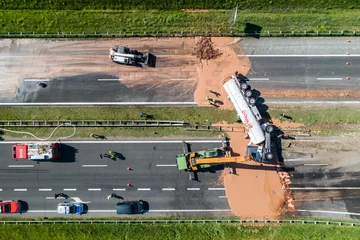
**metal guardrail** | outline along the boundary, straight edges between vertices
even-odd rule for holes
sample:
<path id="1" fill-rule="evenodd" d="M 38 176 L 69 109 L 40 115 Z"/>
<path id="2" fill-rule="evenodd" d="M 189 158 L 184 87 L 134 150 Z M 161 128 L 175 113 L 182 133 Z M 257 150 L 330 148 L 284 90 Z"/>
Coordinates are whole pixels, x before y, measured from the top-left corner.
<path id="1" fill-rule="evenodd" d="M 112 32 L 100 33 L 96 32 L 92 33 L 74 33 L 70 32 L 66 33 L 65 32 L 51 33 L 38 33 L 34 32 L 26 33 L 21 32 L 13 33 L 10 32 L 6 33 L 0 33 L 0 38 L 111 38 L 134 37 L 179 37 L 202 36 L 211 36 L 246 37 L 305 37 L 310 36 L 314 37 L 317 36 L 321 37 L 326 36 L 360 36 L 360 32 L 346 30 L 346 31 L 335 32 L 331 31 L 306 31 L 298 32 L 294 31 L 288 32 L 283 31 L 275 32 L 266 31 L 264 32 L 238 32 L 234 31 L 224 32 L 187 32 L 183 31 L 179 32 L 159 32 L 161 31 L 153 32 L 136 32 L 132 31 L 124 32 L 110 33 Z"/>
<path id="2" fill-rule="evenodd" d="M 243 127 L 223 126 L 214 126 L 203 124 L 205 125 L 199 124 L 192 124 L 188 126 L 190 127 L 185 128 L 185 130 L 190 131 L 202 131 L 221 132 L 245 132 L 247 128 Z"/>
<path id="3" fill-rule="evenodd" d="M 64 127 L 71 127 L 71 125 L 78 127 L 166 127 L 187 126 L 188 124 L 183 121 L 176 121 L 154 120 L 0 120 L 0 127 L 4 128 L 5 127 L 56 127 L 62 124 L 72 124 L 70 125 L 64 125 Z"/>
<path id="4" fill-rule="evenodd" d="M 188 224 L 214 224 L 212 223 L 221 224 L 282 224 L 314 224 L 331 225 L 359 227 L 360 223 L 343 222 L 329 221 L 305 220 L 189 220 L 183 219 L 185 220 L 61 220 L 31 221 L 33 220 L 25 221 L 0 221 L 0 224 L 36 224 L 34 225 L 42 224 L 40 225 L 47 224 L 177 224 L 181 223 Z"/>

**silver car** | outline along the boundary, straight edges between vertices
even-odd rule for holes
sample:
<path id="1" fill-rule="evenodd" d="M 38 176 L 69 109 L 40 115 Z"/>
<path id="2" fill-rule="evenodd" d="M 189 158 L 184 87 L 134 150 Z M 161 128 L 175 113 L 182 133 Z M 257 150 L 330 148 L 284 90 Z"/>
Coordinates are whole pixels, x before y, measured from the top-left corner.
<path id="1" fill-rule="evenodd" d="M 60 202 L 57 207 L 57 212 L 60 214 L 82 214 L 84 210 L 84 207 L 82 203 L 74 202 Z"/>

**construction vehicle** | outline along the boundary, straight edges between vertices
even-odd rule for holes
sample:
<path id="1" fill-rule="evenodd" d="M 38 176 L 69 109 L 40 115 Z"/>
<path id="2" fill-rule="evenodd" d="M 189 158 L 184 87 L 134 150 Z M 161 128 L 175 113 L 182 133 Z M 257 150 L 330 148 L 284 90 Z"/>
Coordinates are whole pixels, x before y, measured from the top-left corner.
<path id="1" fill-rule="evenodd" d="M 32 160 L 36 161 L 41 160 L 47 160 L 56 159 L 60 157 L 60 143 L 20 143 L 12 146 L 12 156 L 14 160 Z"/>
<path id="2" fill-rule="evenodd" d="M 109 57 L 113 62 L 120 63 L 120 64 L 137 66 L 143 63 L 151 67 L 155 67 L 156 58 L 154 54 L 148 53 L 145 54 L 134 49 L 131 49 L 127 47 L 123 46 L 117 46 L 114 48 L 110 48 Z"/>
<path id="3" fill-rule="evenodd" d="M 273 159 L 273 155 L 271 151 L 271 134 L 274 130 L 274 126 L 268 122 L 264 122 L 261 115 L 258 110 L 256 106 L 256 99 L 253 95 L 253 92 L 247 82 L 242 79 L 237 72 L 225 80 L 223 86 L 233 104 L 238 116 L 242 122 L 245 126 L 247 130 L 252 143 L 258 145 L 258 146 L 248 148 L 248 155 L 256 156 L 255 160 L 259 162 L 265 162 L 269 160 Z"/>
<path id="4" fill-rule="evenodd" d="M 252 160 L 251 156 L 246 156 L 228 157 L 226 152 L 224 148 L 215 148 L 202 151 L 187 153 L 182 154 L 176 156 L 176 162 L 179 171 L 183 170 L 189 172 L 195 172 L 201 169 L 205 169 L 223 163 L 238 163 L 247 162 Z"/>

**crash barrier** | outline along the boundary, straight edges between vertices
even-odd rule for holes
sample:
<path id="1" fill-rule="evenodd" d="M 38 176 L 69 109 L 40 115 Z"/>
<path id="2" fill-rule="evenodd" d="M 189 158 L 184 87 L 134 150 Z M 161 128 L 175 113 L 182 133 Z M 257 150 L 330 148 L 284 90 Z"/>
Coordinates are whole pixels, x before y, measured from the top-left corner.
<path id="1" fill-rule="evenodd" d="M 331 36 L 359 36 L 360 33 L 355 31 L 342 31 L 338 32 L 328 31 L 311 31 L 295 32 L 297 31 L 285 32 L 282 31 L 276 32 L 265 31 L 261 32 L 238 32 L 234 31 L 224 32 L 187 32 L 183 31 L 179 32 L 170 32 L 172 31 L 164 32 L 157 31 L 155 32 L 146 32 L 148 31 L 140 32 L 129 31 L 125 32 L 110 33 L 112 32 L 100 33 L 96 32 L 92 33 L 84 33 L 86 32 L 79 33 L 67 32 L 47 33 L 27 32 L 29 33 L 20 32 L 10 33 L 12 32 L 4 33 L 0 33 L 0 38 L 111 38 L 134 37 L 180 37 L 203 36 L 211 36 L 216 37 L 216 36 L 239 37 L 309 37 L 313 37 L 320 36 L 318 37 Z"/>
<path id="2" fill-rule="evenodd" d="M 189 125 L 183 121 L 177 121 L 155 120 L 0 120 L 0 128 L 11 127 L 56 127 L 60 125 L 67 125 L 63 127 L 72 125 L 78 127 L 164 127 L 185 126 Z"/>
<path id="3" fill-rule="evenodd" d="M 0 221 L 0 224 L 55 224 L 260 224 L 258 225 L 268 224 L 314 224 L 331 225 L 359 227 L 360 223 L 345 222 L 329 221 L 305 220 L 46 220 L 42 221 L 31 220 L 27 221 Z"/>

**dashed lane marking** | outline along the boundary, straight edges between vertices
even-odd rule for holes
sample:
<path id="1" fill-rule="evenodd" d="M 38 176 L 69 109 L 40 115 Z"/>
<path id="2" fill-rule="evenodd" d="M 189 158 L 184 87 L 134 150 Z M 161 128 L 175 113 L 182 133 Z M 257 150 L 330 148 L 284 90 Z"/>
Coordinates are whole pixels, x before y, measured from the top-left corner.
<path id="1" fill-rule="evenodd" d="M 52 191 L 52 189 L 39 189 L 39 191 Z"/>
<path id="2" fill-rule="evenodd" d="M 267 78 L 247 78 L 251 81 L 268 81 L 271 79 Z"/>
<path id="3" fill-rule="evenodd" d="M 14 189 L 14 191 L 27 191 L 27 189 Z"/>
<path id="4" fill-rule="evenodd" d="M 208 190 L 225 190 L 225 188 L 208 188 Z"/>
<path id="5" fill-rule="evenodd" d="M 82 167 L 107 167 L 107 165 L 82 165 Z"/>
<path id="6" fill-rule="evenodd" d="M 174 191 L 176 189 L 174 188 L 162 188 L 163 191 Z"/>
<path id="7" fill-rule="evenodd" d="M 200 190 L 200 188 L 187 188 L 188 191 L 196 191 Z"/>
<path id="8" fill-rule="evenodd" d="M 174 164 L 158 164 L 155 166 L 160 167 L 174 167 L 178 165 Z"/>
<path id="9" fill-rule="evenodd" d="M 317 78 L 317 80 L 332 81 L 344 80 L 342 79 L 344 78 Z"/>
<path id="10" fill-rule="evenodd" d="M 113 191 L 126 191 L 126 189 L 124 188 L 114 188 Z"/>
<path id="11" fill-rule="evenodd" d="M 22 81 L 29 82 L 34 82 L 43 81 L 41 82 L 45 81 L 47 82 L 50 80 L 48 79 L 25 79 Z"/>
<path id="12" fill-rule="evenodd" d="M 76 191 L 76 188 L 64 188 L 63 191 Z"/>
<path id="13" fill-rule="evenodd" d="M 152 189 L 150 188 L 139 188 L 136 190 L 141 191 L 150 191 Z"/>
<path id="14" fill-rule="evenodd" d="M 302 164 L 305 166 L 327 166 L 330 164 Z"/>
<path id="15" fill-rule="evenodd" d="M 219 196 L 219 198 L 228 198 L 225 196 Z"/>
<path id="16" fill-rule="evenodd" d="M 101 191 L 101 188 L 89 188 L 88 191 Z"/>
<path id="17" fill-rule="evenodd" d="M 33 165 L 8 165 L 9 168 L 23 168 L 21 167 L 26 168 L 30 168 L 35 166 Z"/>
<path id="18" fill-rule="evenodd" d="M 120 81 L 123 79 L 98 79 L 98 81 Z"/>

